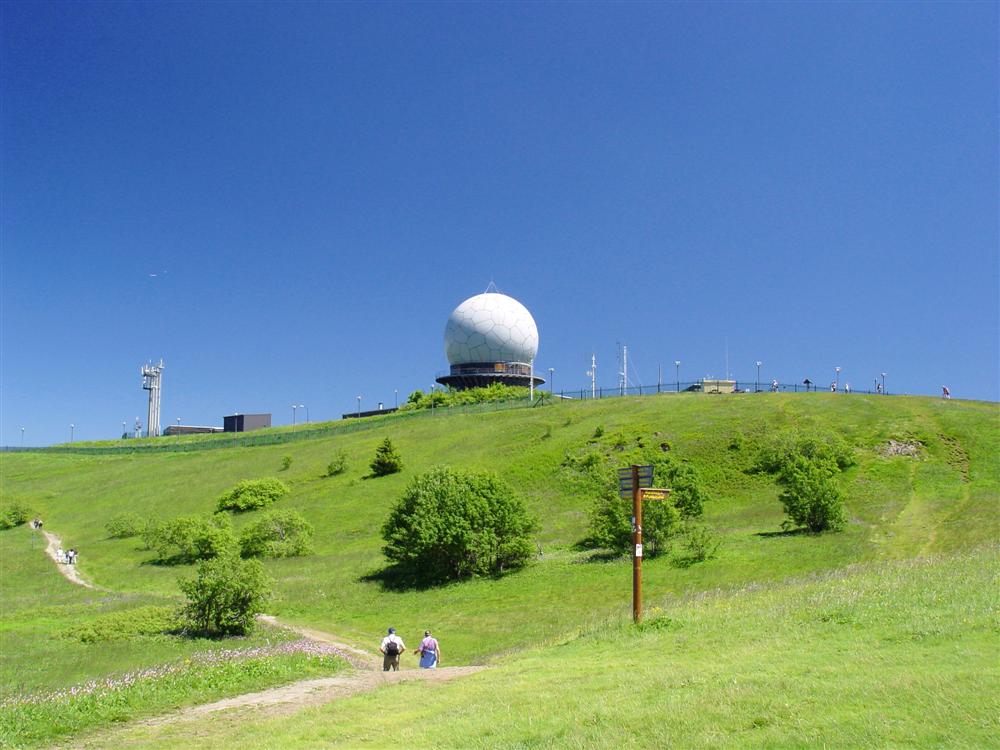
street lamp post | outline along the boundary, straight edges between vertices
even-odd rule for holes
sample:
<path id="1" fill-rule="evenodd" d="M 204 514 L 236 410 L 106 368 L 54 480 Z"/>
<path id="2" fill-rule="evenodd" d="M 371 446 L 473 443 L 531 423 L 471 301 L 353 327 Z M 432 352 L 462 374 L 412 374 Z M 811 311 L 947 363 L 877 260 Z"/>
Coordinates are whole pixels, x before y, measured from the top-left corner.
<path id="1" fill-rule="evenodd" d="M 756 379 L 756 383 L 755 392 L 760 392 L 760 369 L 762 365 L 762 361 L 756 361 L 755 363 L 757 372 Z"/>
<path id="2" fill-rule="evenodd" d="M 25 427 L 22 426 L 20 429 L 21 435 L 21 447 L 25 446 L 24 445 L 24 441 Z"/>
<path id="3" fill-rule="evenodd" d="M 835 390 L 839 390 L 839 375 L 842 368 L 838 365 L 835 369 Z"/>
<path id="4" fill-rule="evenodd" d="M 301 408 L 305 409 L 306 419 L 306 423 L 309 423 L 310 421 L 309 411 L 308 406 L 303 404 L 298 404 L 299 408 Z"/>
<path id="5" fill-rule="evenodd" d="M 674 362 L 675 366 L 676 390 L 679 394 L 679 383 L 680 385 L 679 376 L 679 368 L 682 362 L 678 360 Z"/>
<path id="6" fill-rule="evenodd" d="M 298 405 L 293 404 L 292 403 L 291 408 L 293 412 L 293 424 L 292 426 L 294 431 L 296 424 L 296 411 L 298 407 Z"/>
<path id="7" fill-rule="evenodd" d="M 881 387 L 882 395 L 886 395 L 885 383 L 886 373 L 882 371 L 881 376 Z"/>
<path id="8" fill-rule="evenodd" d="M 357 394 L 356 398 L 358 403 L 357 410 L 357 417 L 360 418 L 361 414 L 361 404 L 362 396 Z"/>
<path id="9" fill-rule="evenodd" d="M 70 428 L 70 442 L 72 443 L 74 439 L 74 433 L 75 425 L 71 423 L 69 426 Z"/>
<path id="10" fill-rule="evenodd" d="M 123 420 L 122 425 L 122 437 L 123 439 L 127 437 L 127 422 Z"/>
<path id="11" fill-rule="evenodd" d="M 550 376 L 550 397 L 552 396 L 554 387 L 554 376 L 555 368 L 550 367 L 548 369 Z"/>
<path id="12" fill-rule="evenodd" d="M 394 389 L 394 406 L 397 410 L 398 408 L 398 389 Z"/>

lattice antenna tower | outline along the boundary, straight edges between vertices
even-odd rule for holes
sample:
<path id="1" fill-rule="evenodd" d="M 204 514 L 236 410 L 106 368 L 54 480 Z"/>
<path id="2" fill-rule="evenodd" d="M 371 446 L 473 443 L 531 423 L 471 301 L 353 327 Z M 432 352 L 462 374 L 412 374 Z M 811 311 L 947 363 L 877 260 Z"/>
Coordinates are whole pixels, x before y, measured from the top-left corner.
<path id="1" fill-rule="evenodd" d="M 147 437 L 155 437 L 161 435 L 160 422 L 161 377 L 164 364 L 162 359 L 156 364 L 150 363 L 142 366 L 141 371 L 143 378 L 143 389 L 149 391 L 146 433 Z"/>

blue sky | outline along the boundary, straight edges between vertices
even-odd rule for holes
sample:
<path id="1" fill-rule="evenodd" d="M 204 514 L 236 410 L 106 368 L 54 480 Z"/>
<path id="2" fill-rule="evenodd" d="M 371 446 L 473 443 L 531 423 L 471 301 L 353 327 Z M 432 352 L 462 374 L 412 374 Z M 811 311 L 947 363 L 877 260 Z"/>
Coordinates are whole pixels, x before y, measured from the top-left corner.
<path id="1" fill-rule="evenodd" d="M 469 4 L 7 3 L 2 5 L 2 280 L 2 444 L 44 444 L 68 440 L 109 438 L 146 409 L 138 369 L 146 360 L 164 358 L 163 423 L 220 424 L 223 413 L 265 411 L 290 424 L 292 403 L 306 403 L 313 421 L 384 401 L 430 385 L 446 364 L 441 336 L 450 311 L 492 281 L 531 309 L 540 330 L 539 370 L 556 369 L 556 389 L 585 387 L 591 351 L 596 352 L 601 384 L 614 386 L 616 341 L 629 344 L 633 380 L 648 385 L 680 358 L 682 379 L 724 375 L 726 346 L 733 376 L 751 380 L 759 358 L 764 379 L 830 381 L 835 365 L 859 388 L 885 370 L 890 391 L 934 393 L 946 383 L 956 397 L 998 399 L 998 7 L 995 3 Z"/>

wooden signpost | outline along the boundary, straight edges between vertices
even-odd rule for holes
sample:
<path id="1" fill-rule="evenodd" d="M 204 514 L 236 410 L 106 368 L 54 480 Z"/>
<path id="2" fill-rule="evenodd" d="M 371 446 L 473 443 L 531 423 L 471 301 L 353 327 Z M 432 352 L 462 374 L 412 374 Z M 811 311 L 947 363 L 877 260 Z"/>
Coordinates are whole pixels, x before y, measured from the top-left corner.
<path id="1" fill-rule="evenodd" d="M 643 554 L 642 531 L 642 500 L 668 500 L 670 489 L 652 487 L 653 465 L 633 465 L 618 470 L 620 496 L 626 497 L 631 494 L 633 501 L 632 529 L 633 536 L 633 619 L 636 624 L 641 623 L 642 611 L 642 586 L 641 565 Z"/>

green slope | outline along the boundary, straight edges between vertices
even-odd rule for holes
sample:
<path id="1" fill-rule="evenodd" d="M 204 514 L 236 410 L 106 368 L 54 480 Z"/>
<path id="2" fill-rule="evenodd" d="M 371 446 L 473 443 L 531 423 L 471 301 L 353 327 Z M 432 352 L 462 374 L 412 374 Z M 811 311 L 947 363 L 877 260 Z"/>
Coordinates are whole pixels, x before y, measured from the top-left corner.
<path id="1" fill-rule="evenodd" d="M 682 570 L 659 560 L 646 562 L 646 594 L 664 600 L 688 592 L 786 578 L 882 557 L 898 558 L 971 546 L 996 538 L 997 465 L 997 405 L 984 403 L 821 394 L 725 396 L 680 395 L 558 404 L 534 409 L 476 414 L 439 413 L 383 423 L 379 429 L 268 447 L 112 456 L 37 453 L 3 455 L 3 495 L 31 503 L 68 545 L 79 548 L 82 572 L 113 591 L 174 596 L 181 568 L 152 565 L 135 540 L 104 539 L 104 524 L 117 510 L 132 509 L 153 518 L 213 510 L 216 496 L 242 478 L 277 475 L 283 454 L 291 454 L 294 464 L 279 475 L 293 487 L 282 505 L 300 510 L 317 527 L 316 555 L 267 563 L 277 583 L 273 612 L 294 621 L 326 629 L 370 646 L 388 623 L 410 635 L 432 626 L 449 641 L 451 663 L 479 662 L 495 653 L 544 641 L 626 609 L 630 595 L 630 567 L 627 561 L 600 562 L 573 546 L 586 535 L 586 513 L 591 501 L 583 485 L 559 465 L 567 451 L 580 451 L 599 424 L 610 434 L 620 430 L 669 442 L 676 456 L 694 463 L 705 477 L 713 500 L 706 507 L 705 521 L 724 536 L 718 559 Z M 396 495 L 411 476 L 437 463 L 494 470 L 513 483 L 542 522 L 539 560 L 525 571 L 497 580 L 480 580 L 419 592 L 389 592 L 364 577 L 382 567 L 378 529 Z M 837 433 L 855 447 L 858 463 L 843 478 L 851 523 L 843 533 L 818 536 L 765 536 L 779 529 L 783 517 L 771 478 L 745 473 L 751 442 L 787 425 Z M 363 479 L 376 445 L 386 435 L 398 445 L 406 464 L 403 474 L 377 479 Z M 919 458 L 881 456 L 877 450 L 889 437 L 921 440 L 925 447 Z M 342 449 L 349 455 L 350 469 L 340 477 L 321 476 L 333 451 Z M 733 450 L 733 437 L 743 435 L 743 450 Z"/>
<path id="2" fill-rule="evenodd" d="M 994 748 L 1000 727 L 996 596 L 998 567 L 995 547 L 913 560 L 865 563 L 827 574 L 662 602 L 668 607 L 638 630 L 625 622 L 610 622 L 583 635 L 502 659 L 489 670 L 445 685 L 407 684 L 305 710 L 293 717 L 247 721 L 245 716 L 222 716 L 195 722 L 101 734 L 81 743 L 82 748 L 188 748 L 237 747 L 298 748 L 666 748 L 858 748 L 863 747 Z"/>

